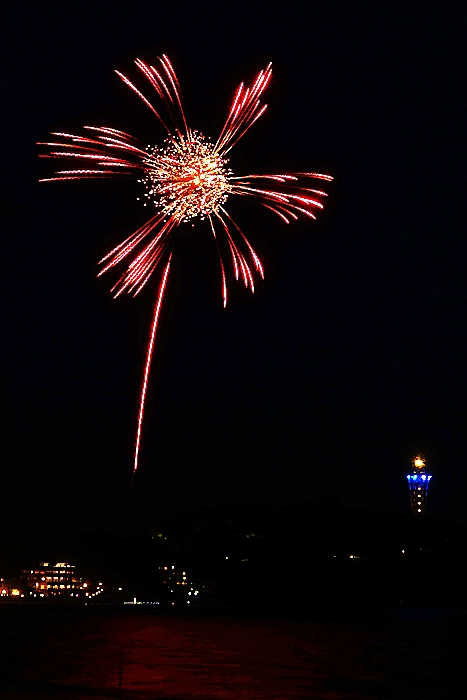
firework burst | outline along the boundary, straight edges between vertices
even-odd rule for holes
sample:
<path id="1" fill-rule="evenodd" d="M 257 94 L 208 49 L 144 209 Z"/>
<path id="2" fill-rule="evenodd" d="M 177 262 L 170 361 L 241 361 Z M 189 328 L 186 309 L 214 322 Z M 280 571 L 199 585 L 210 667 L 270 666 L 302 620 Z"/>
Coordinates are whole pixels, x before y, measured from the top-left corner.
<path id="1" fill-rule="evenodd" d="M 48 149 L 40 157 L 65 159 L 78 166 L 56 171 L 54 177 L 44 178 L 40 182 L 89 178 L 127 177 L 136 178 L 144 188 L 144 205 L 152 209 L 152 215 L 146 223 L 100 260 L 100 276 L 121 263 L 127 266 L 112 288 L 115 298 L 125 291 L 137 295 L 157 270 L 161 270 L 145 364 L 140 398 L 133 473 L 137 470 L 145 401 L 150 368 L 161 307 L 170 271 L 173 239 L 179 225 L 197 218 L 208 221 L 208 229 L 214 238 L 219 255 L 223 303 L 227 305 L 227 277 L 229 273 L 253 292 L 256 279 L 265 275 L 258 255 L 225 208 L 229 196 L 255 197 L 260 204 L 272 211 L 286 223 L 304 216 L 314 219 L 316 210 L 323 208 L 322 200 L 327 194 L 310 186 L 312 180 L 332 181 L 332 176 L 312 172 L 287 174 L 253 174 L 237 177 L 228 166 L 227 153 L 264 113 L 268 105 L 262 103 L 261 98 L 271 78 L 271 64 L 259 72 L 251 87 L 241 83 L 235 93 L 228 116 L 217 141 L 213 143 L 188 125 L 183 107 L 180 87 L 174 70 L 167 56 L 163 54 L 155 67 L 137 59 L 135 64 L 156 95 L 163 108 L 163 117 L 146 96 L 123 73 L 115 72 L 153 113 L 168 134 L 163 147 L 149 146 L 125 132 L 107 127 L 85 126 L 83 135 L 55 132 L 56 141 L 38 144 Z"/>

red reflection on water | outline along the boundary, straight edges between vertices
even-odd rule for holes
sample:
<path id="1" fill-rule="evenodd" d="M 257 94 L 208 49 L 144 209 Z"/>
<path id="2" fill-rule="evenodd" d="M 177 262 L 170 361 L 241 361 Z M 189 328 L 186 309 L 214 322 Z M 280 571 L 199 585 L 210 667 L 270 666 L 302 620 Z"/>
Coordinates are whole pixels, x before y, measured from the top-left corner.
<path id="1" fill-rule="evenodd" d="M 356 631 L 343 637 L 336 633 L 336 628 L 314 623 L 268 622 L 260 621 L 138 617 L 108 620 L 91 635 L 81 636 L 76 660 L 80 666 L 79 672 L 70 674 L 65 681 L 66 685 L 105 689 L 118 688 L 120 657 L 122 661 L 122 688 L 132 698 L 222 698 L 226 700 L 253 700 L 305 698 L 320 698 L 324 700 L 336 700 L 342 696 L 331 691 L 325 680 L 336 675 L 363 681 L 365 671 L 360 660 L 363 652 L 364 634 Z"/>

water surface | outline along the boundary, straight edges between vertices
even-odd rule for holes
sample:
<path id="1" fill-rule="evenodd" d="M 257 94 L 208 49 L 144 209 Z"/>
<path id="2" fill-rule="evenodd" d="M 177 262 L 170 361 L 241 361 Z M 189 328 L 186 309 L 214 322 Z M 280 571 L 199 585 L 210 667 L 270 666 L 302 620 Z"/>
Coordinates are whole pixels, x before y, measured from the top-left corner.
<path id="1" fill-rule="evenodd" d="M 144 610 L 93 608 L 70 608 L 0 605 L 0 700 L 26 700 L 96 698 L 199 700 L 315 700 L 455 700 L 462 697 L 457 691 L 460 633 L 465 627 L 466 615 L 453 611 L 413 610 L 373 615 L 346 621 L 295 621 L 152 614 Z"/>

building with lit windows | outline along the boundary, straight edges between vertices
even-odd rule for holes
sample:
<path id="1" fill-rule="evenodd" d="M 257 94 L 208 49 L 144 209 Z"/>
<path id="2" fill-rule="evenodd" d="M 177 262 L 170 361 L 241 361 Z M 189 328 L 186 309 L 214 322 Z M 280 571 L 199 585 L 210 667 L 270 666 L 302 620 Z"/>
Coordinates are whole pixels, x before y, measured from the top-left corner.
<path id="1" fill-rule="evenodd" d="M 45 597 L 63 596 L 72 597 L 81 597 L 84 593 L 84 596 L 89 585 L 76 575 L 75 567 L 67 563 L 61 563 L 51 564 L 47 562 L 43 562 L 37 570 L 23 570 L 22 575 L 29 590 L 30 595 Z"/>
<path id="2" fill-rule="evenodd" d="M 412 513 L 415 516 L 423 516 L 426 512 L 428 488 L 432 476 L 427 472 L 425 460 L 422 457 L 418 456 L 413 459 L 413 470 L 407 476 L 410 493 L 410 498 Z"/>
<path id="3" fill-rule="evenodd" d="M 0 598 L 17 599 L 24 598 L 24 594 L 23 587 L 20 580 L 16 578 L 8 579 L 6 580 L 2 578 L 0 580 Z"/>
<path id="4" fill-rule="evenodd" d="M 173 601 L 180 604 L 189 604 L 194 602 L 200 591 L 196 589 L 195 584 L 189 580 L 187 572 L 180 569 L 172 565 L 159 567 L 163 583 L 166 587 Z"/>

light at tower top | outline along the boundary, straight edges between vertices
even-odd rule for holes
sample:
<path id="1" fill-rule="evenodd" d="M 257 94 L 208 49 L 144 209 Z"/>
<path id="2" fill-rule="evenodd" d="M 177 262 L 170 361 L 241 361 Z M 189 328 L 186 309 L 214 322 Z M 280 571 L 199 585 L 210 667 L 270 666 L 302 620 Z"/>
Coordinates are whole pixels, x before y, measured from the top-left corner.
<path id="1" fill-rule="evenodd" d="M 417 456 L 412 459 L 413 469 L 407 476 L 410 493 L 411 508 L 413 516 L 420 516 L 426 513 L 428 487 L 433 475 L 427 473 L 425 459 L 420 456 Z"/>

